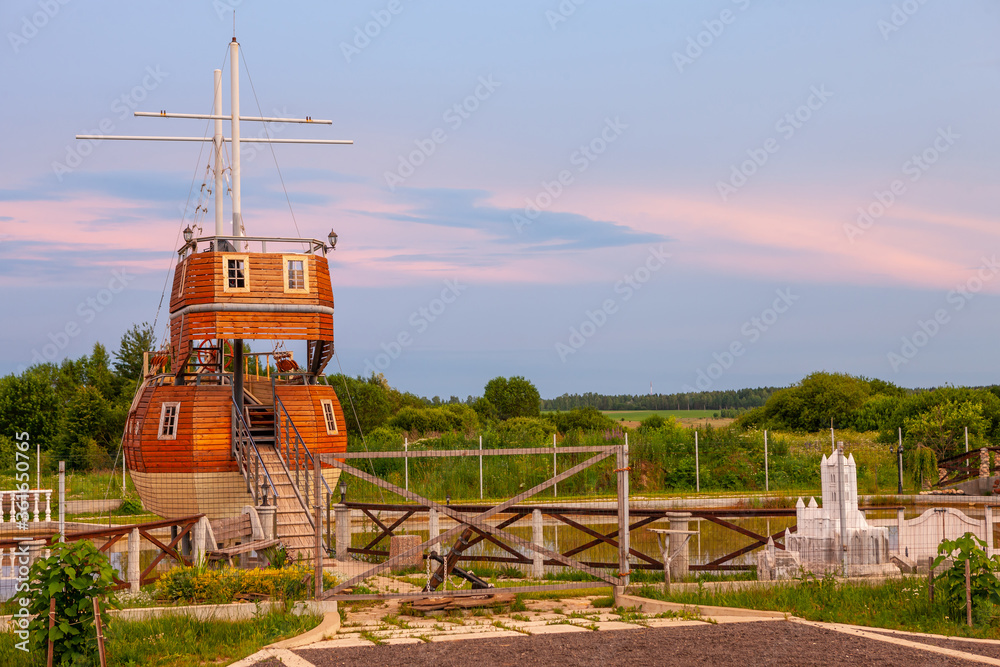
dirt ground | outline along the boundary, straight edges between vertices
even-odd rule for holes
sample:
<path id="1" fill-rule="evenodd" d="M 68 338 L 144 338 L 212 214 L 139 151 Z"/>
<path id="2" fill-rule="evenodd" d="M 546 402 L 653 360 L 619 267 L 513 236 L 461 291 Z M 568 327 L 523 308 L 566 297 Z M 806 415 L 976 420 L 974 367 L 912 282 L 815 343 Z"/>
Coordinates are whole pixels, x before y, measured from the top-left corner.
<path id="1" fill-rule="evenodd" d="M 336 665 L 395 666 L 399 665 L 440 667 L 477 665 L 518 666 L 597 666 L 626 665 L 630 667 L 761 664 L 770 666 L 875 665 L 910 667 L 971 667 L 974 663 L 909 648 L 784 621 L 733 624 L 572 633 L 515 637 L 499 637 L 450 642 L 311 650 L 298 650 L 294 652 L 318 667 L 332 667 Z M 269 661 L 258 666 L 277 667 L 280 663 Z M 950 646 L 964 651 L 969 644 Z"/>

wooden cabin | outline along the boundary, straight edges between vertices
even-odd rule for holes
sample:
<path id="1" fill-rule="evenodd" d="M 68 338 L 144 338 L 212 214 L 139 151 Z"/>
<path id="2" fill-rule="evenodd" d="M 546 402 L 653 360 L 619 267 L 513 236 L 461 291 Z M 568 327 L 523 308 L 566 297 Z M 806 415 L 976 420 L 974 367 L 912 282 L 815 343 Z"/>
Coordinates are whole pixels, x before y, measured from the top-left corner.
<path id="1" fill-rule="evenodd" d="M 171 293 L 169 350 L 153 356 L 130 411 L 123 440 L 127 466 L 145 507 L 165 519 L 204 513 L 213 519 L 237 516 L 245 505 L 278 504 L 278 537 L 289 547 L 310 545 L 313 455 L 346 451 L 346 422 L 335 390 L 321 381 L 323 371 L 333 352 L 333 297 L 325 244 L 317 240 L 234 237 L 191 238 L 180 251 Z M 337 484 L 339 469 L 324 467 L 321 493 L 325 501 Z M 306 355 L 301 364 L 282 345 L 288 341 L 306 341 Z M 249 350 L 243 341 L 265 341 Z"/>

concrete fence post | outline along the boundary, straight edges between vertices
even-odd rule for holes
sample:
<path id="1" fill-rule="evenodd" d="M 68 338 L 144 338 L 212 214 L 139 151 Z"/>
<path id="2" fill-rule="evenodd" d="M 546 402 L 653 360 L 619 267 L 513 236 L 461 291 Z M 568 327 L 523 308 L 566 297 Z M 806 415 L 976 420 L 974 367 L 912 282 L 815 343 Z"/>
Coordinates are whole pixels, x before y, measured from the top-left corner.
<path id="1" fill-rule="evenodd" d="M 348 550 L 351 543 L 351 516 L 349 508 L 341 504 L 337 504 L 334 508 L 336 560 L 341 561 L 348 561 L 349 557 Z"/>
<path id="2" fill-rule="evenodd" d="M 670 569 L 671 581 L 681 581 L 689 575 L 689 541 L 685 535 L 668 535 L 668 552 L 671 556 Z M 685 512 L 667 512 L 666 516 L 669 521 L 669 530 L 680 530 L 685 531 L 689 530 L 689 524 L 691 513 Z M 678 549 L 677 545 L 681 545 Z"/>
<path id="3" fill-rule="evenodd" d="M 543 541 L 543 525 L 542 514 L 540 510 L 536 509 L 532 511 L 532 540 L 533 544 L 540 547 L 544 546 Z M 544 575 L 544 556 L 537 552 L 533 552 L 532 559 L 532 576 L 537 579 L 541 579 Z"/>
<path id="4" fill-rule="evenodd" d="M 901 555 L 904 553 L 904 528 L 905 522 L 903 509 L 897 509 L 897 553 Z"/>
<path id="5" fill-rule="evenodd" d="M 46 544 L 46 540 L 42 539 L 33 539 L 21 543 L 28 548 L 28 566 L 29 568 L 42 556 L 44 548 Z M 12 572 L 16 569 L 12 567 Z M 12 566 L 15 564 L 12 560 Z"/>
<path id="6" fill-rule="evenodd" d="M 993 555 L 994 546 L 993 525 L 993 514 L 992 507 L 987 505 L 985 508 L 985 539 L 987 546 L 987 556 L 990 557 Z"/>
<path id="7" fill-rule="evenodd" d="M 274 539 L 276 536 L 275 530 L 277 507 L 276 505 L 262 505 L 255 508 L 258 516 L 260 525 L 263 533 L 263 539 Z"/>
<path id="8" fill-rule="evenodd" d="M 140 565 L 141 550 L 140 549 L 140 534 L 138 528 L 134 528 L 129 534 L 128 543 L 127 579 L 132 593 L 139 592 L 141 582 L 140 577 L 141 570 Z"/>
<path id="9" fill-rule="evenodd" d="M 429 539 L 434 539 L 438 537 L 440 533 L 439 522 L 439 512 L 435 509 L 431 508 L 429 511 Z M 436 544 L 430 547 L 430 554 L 441 554 L 440 544 Z"/>
<path id="10" fill-rule="evenodd" d="M 204 522 L 207 517 L 203 517 L 193 526 L 193 537 L 192 560 L 193 564 L 198 565 L 205 560 L 206 552 L 206 532 Z M 131 551 L 128 558 L 131 563 Z"/>

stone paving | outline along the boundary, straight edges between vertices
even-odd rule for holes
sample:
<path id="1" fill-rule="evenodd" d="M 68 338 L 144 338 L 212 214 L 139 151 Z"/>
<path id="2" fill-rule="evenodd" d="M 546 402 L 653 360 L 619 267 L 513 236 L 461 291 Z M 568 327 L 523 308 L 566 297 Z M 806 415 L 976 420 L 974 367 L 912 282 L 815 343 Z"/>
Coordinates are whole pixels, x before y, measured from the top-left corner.
<path id="1" fill-rule="evenodd" d="M 646 627 L 680 626 L 706 623 L 693 617 L 683 618 L 651 615 L 634 612 L 616 613 L 610 609 L 593 607 L 594 596 L 559 600 L 525 600 L 526 610 L 495 614 L 489 609 L 429 613 L 422 617 L 399 614 L 399 603 L 389 602 L 348 612 L 347 618 L 335 635 L 307 647 L 313 649 L 386 644 L 450 641 L 488 636 L 493 637 L 607 630 L 635 629 Z"/>

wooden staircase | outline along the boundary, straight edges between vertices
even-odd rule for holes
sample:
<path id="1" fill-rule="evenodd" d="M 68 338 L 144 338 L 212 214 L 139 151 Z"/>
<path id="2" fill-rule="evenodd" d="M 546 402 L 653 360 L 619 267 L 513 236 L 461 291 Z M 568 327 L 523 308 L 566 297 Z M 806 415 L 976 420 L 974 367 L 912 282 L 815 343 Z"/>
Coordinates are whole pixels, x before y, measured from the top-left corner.
<path id="1" fill-rule="evenodd" d="M 264 466 L 279 496 L 277 502 L 277 527 L 276 536 L 291 552 L 308 552 L 302 554 L 310 558 L 315 545 L 314 529 L 308 511 L 308 505 L 311 499 L 300 499 L 296 492 L 295 481 L 285 466 L 275 447 L 274 422 L 275 418 L 273 405 L 249 405 L 247 409 L 250 431 Z M 274 499 L 269 499 L 268 503 L 273 503 Z"/>

